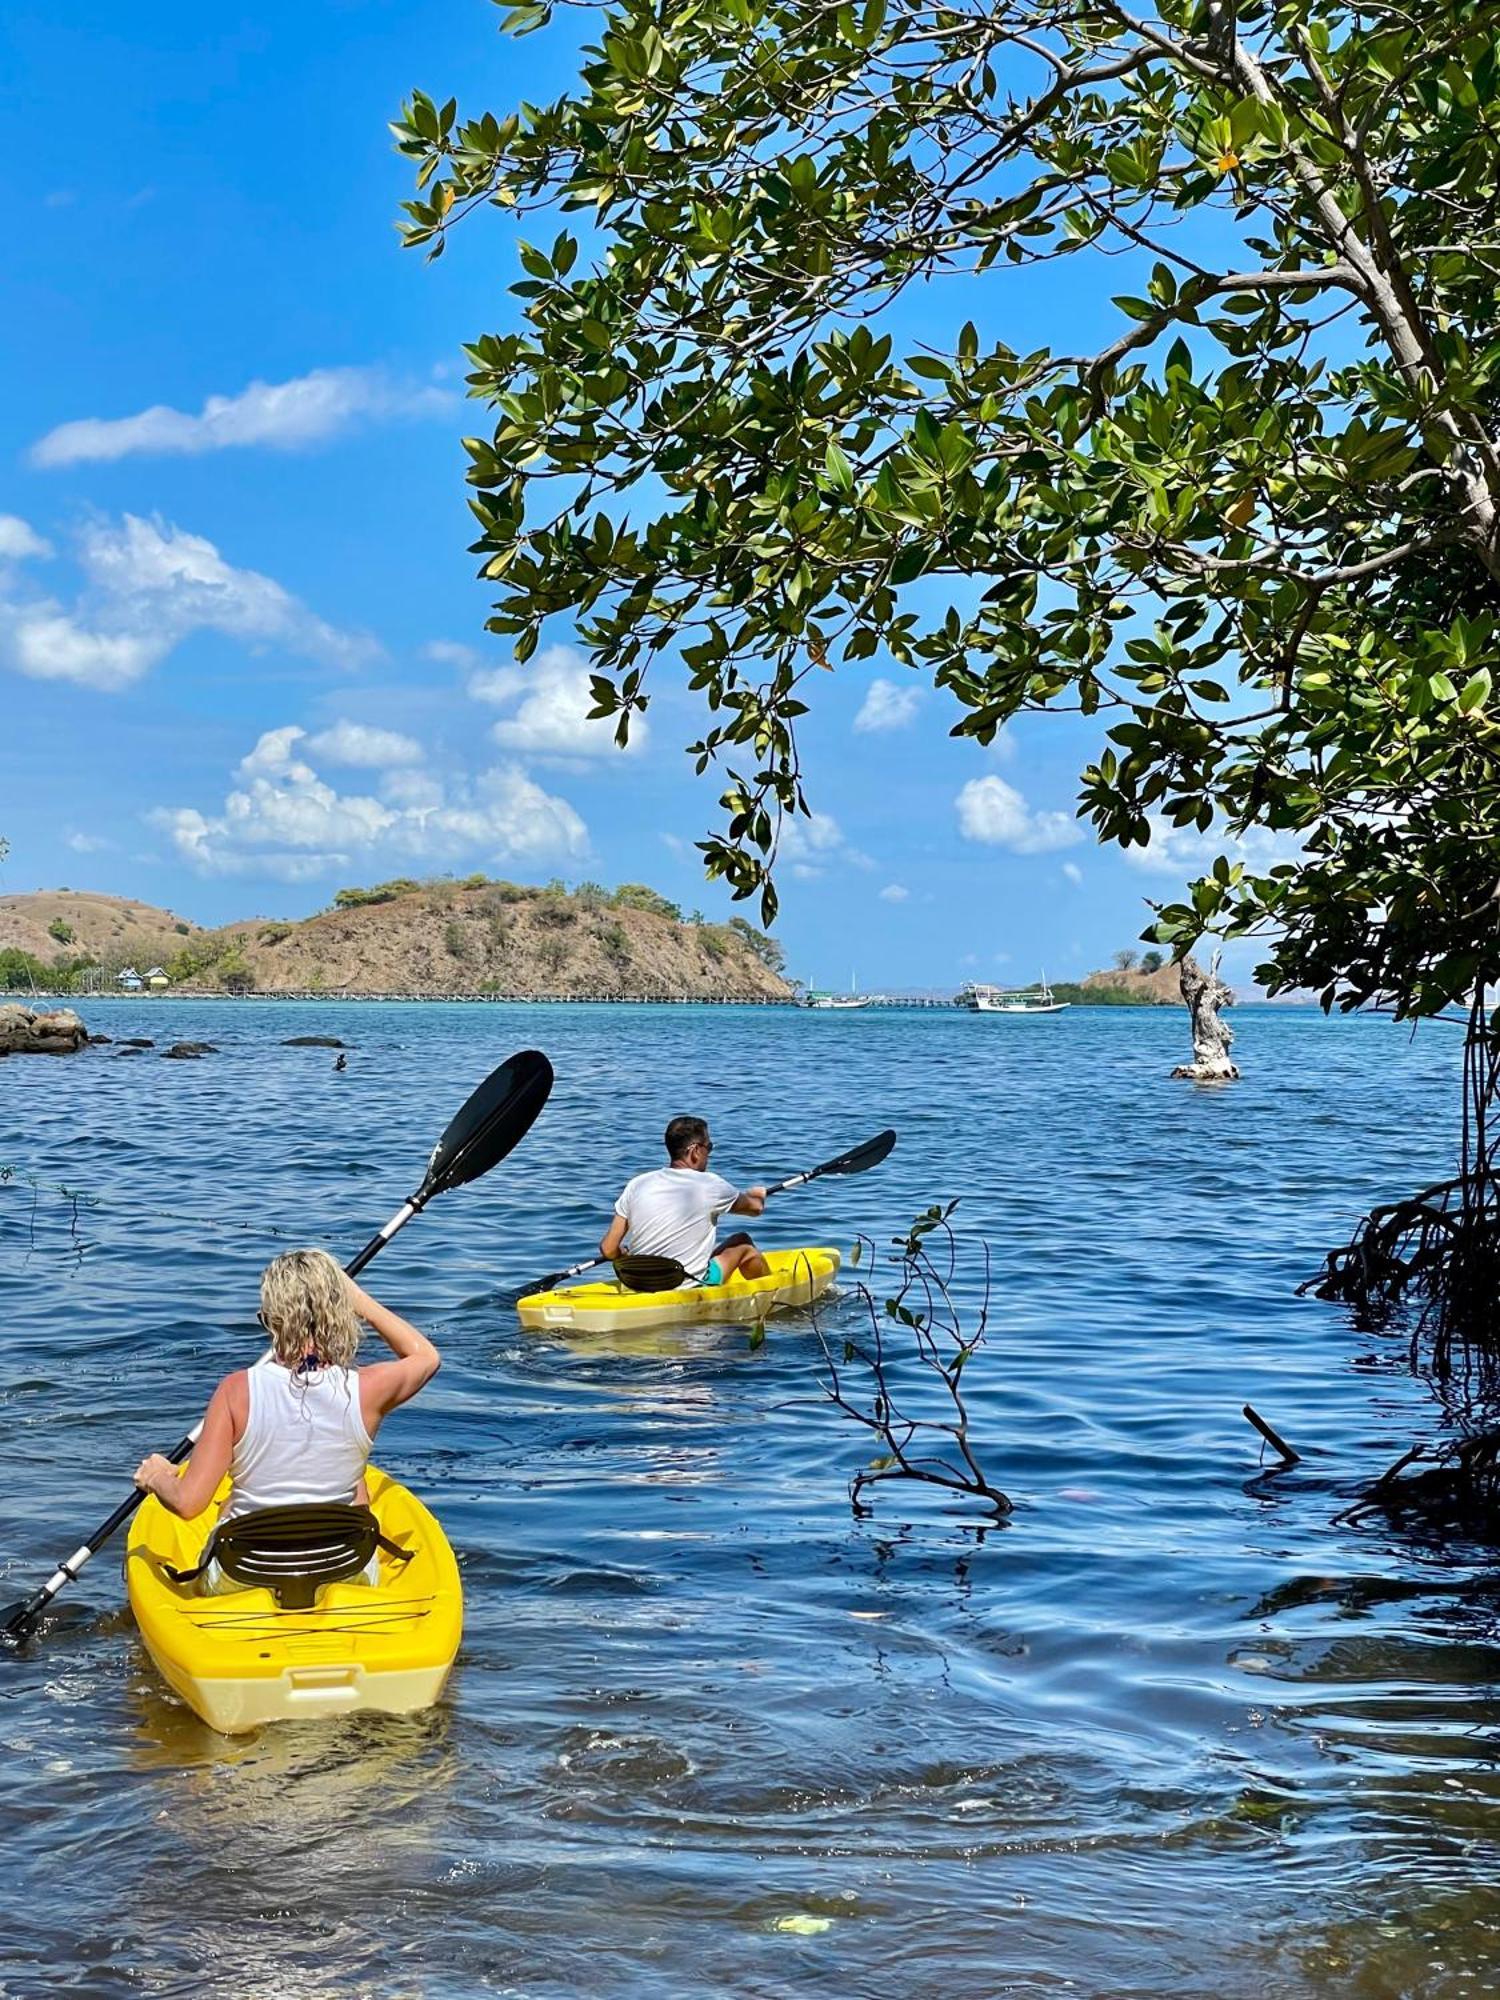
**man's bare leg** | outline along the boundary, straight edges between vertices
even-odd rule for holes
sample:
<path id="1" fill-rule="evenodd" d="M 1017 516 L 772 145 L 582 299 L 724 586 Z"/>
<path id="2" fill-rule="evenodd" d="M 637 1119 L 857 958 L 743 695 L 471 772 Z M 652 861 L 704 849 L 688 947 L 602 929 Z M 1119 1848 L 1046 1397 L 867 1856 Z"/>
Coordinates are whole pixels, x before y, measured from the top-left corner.
<path id="1" fill-rule="evenodd" d="M 769 1275 L 770 1265 L 748 1236 L 740 1234 L 718 1245 L 715 1256 L 725 1280 L 738 1271 L 748 1279 Z"/>

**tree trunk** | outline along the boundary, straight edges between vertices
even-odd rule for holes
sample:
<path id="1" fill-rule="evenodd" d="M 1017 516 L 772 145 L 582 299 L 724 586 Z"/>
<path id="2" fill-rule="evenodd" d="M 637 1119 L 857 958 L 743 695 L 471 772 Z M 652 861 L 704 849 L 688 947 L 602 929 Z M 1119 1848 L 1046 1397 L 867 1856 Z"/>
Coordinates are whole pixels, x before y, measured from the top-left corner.
<path id="1" fill-rule="evenodd" d="M 1228 1055 L 1234 1033 L 1219 1017 L 1219 1010 L 1233 1004 L 1234 994 L 1219 976 L 1220 955 L 1216 952 L 1206 973 L 1190 955 L 1180 966 L 1180 987 L 1191 1016 L 1194 1058 L 1191 1064 L 1180 1065 L 1171 1072 L 1173 1077 L 1205 1082 L 1229 1081 L 1241 1074 Z"/>

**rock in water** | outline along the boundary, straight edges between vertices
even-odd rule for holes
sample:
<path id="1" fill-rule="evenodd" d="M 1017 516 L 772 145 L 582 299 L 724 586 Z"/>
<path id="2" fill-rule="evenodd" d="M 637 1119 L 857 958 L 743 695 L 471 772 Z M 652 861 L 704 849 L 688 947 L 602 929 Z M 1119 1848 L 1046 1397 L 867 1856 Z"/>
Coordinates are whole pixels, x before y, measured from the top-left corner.
<path id="1" fill-rule="evenodd" d="M 1228 1055 L 1234 1033 L 1219 1017 L 1219 1009 L 1233 1005 L 1234 994 L 1219 976 L 1220 955 L 1216 951 L 1206 974 L 1191 956 L 1184 959 L 1180 971 L 1181 991 L 1191 1016 L 1194 1056 L 1192 1064 L 1179 1065 L 1172 1072 L 1173 1078 L 1210 1082 L 1234 1080 L 1241 1074 Z"/>
<path id="2" fill-rule="evenodd" d="M 80 1019 L 71 1009 L 39 1012 L 15 1003 L 0 1005 L 0 1056 L 21 1053 L 65 1054 L 74 1052 L 86 1045 L 89 1039 L 87 1031 Z"/>
<path id="3" fill-rule="evenodd" d="M 179 1042 L 163 1052 L 163 1060 L 198 1060 L 204 1054 L 217 1052 L 215 1045 L 198 1042 Z"/>
<path id="4" fill-rule="evenodd" d="M 314 1035 L 286 1038 L 281 1045 L 291 1047 L 319 1047 L 337 1049 L 342 1049 L 347 1046 L 337 1037 Z"/>

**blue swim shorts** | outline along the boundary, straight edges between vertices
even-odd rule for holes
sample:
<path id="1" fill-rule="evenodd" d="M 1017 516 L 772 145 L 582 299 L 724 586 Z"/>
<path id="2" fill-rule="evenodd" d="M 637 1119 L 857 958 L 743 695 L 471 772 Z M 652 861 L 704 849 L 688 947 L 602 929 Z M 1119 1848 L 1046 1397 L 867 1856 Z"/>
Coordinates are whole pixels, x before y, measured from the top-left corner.
<path id="1" fill-rule="evenodd" d="M 713 1286 L 722 1285 L 725 1281 L 718 1259 L 714 1257 L 709 1264 L 703 1278 L 700 1282 L 704 1285 Z"/>

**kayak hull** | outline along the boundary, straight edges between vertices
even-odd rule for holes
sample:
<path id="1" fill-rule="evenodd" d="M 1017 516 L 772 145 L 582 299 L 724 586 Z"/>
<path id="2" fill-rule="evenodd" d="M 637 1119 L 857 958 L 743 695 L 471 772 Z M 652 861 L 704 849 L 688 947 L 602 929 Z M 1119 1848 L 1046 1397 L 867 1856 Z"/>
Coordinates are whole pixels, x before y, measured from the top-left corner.
<path id="1" fill-rule="evenodd" d="M 454 1661 L 462 1630 L 462 1590 L 455 1557 L 437 1520 L 415 1496 L 372 1466 L 365 1473 L 370 1502 L 384 1534 L 415 1554 L 403 1565 L 381 1553 L 379 1583 L 352 1581 L 329 1584 L 309 1611 L 284 1611 L 266 1588 L 206 1596 L 167 1577 L 164 1564 L 185 1570 L 197 1563 L 229 1490 L 227 1479 L 209 1507 L 193 1521 L 182 1521 L 149 1496 L 132 1522 L 125 1558 L 126 1589 L 144 1643 L 164 1681 L 214 1730 L 236 1735 L 276 1720 L 320 1718 L 366 1710 L 406 1714 L 438 1701 Z"/>
<path id="2" fill-rule="evenodd" d="M 587 1283 L 522 1297 L 517 1308 L 522 1327 L 534 1330 L 610 1333 L 707 1322 L 757 1323 L 774 1311 L 809 1304 L 831 1288 L 842 1261 L 840 1251 L 825 1246 L 765 1252 L 771 1268 L 767 1276 L 749 1280 L 735 1273 L 724 1284 L 688 1286 L 660 1292 L 633 1292 L 614 1281 Z"/>

